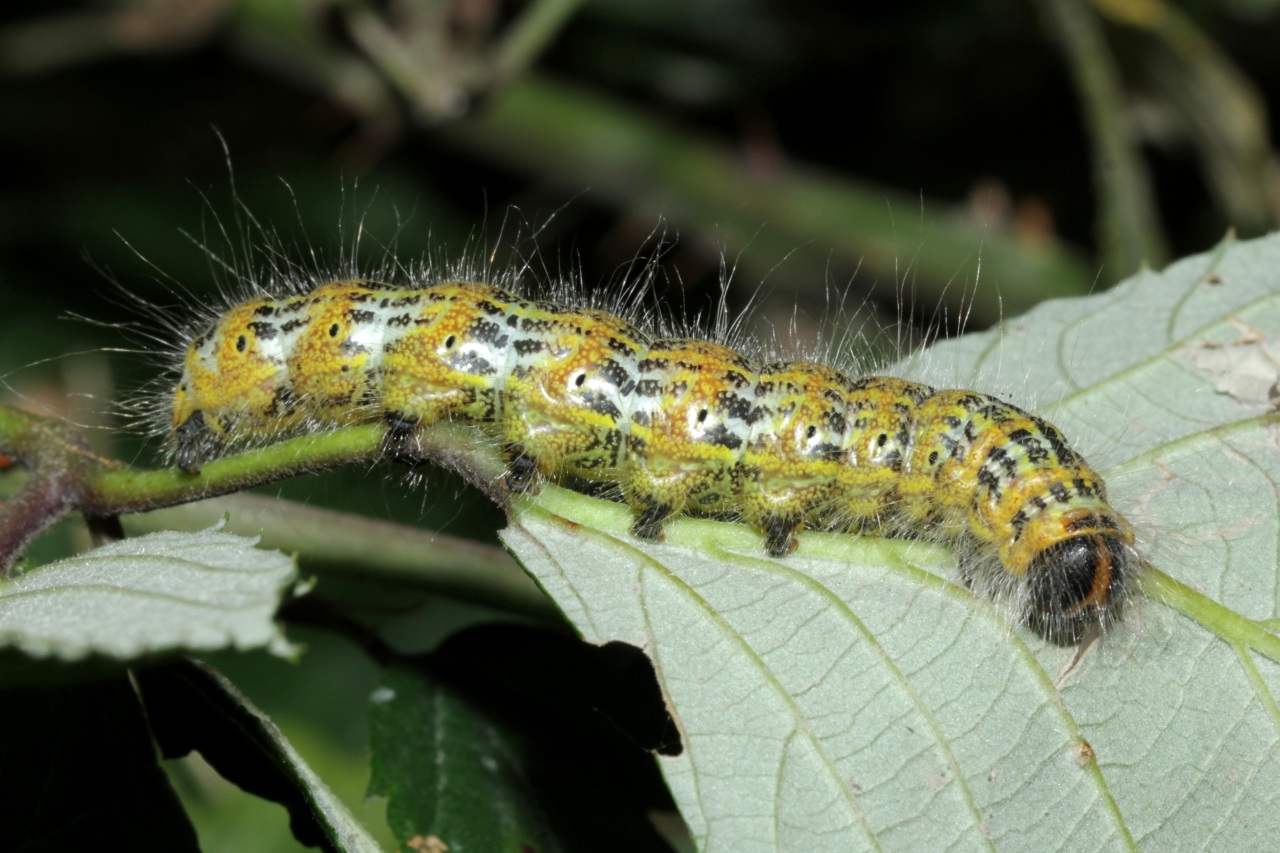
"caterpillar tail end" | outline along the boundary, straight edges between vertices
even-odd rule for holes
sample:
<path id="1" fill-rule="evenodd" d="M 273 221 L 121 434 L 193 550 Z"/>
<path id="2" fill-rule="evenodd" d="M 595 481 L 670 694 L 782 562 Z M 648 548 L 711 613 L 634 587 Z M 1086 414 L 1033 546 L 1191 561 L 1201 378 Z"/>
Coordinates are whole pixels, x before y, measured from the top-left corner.
<path id="1" fill-rule="evenodd" d="M 1120 618 L 1125 598 L 1124 591 L 1136 572 L 1138 561 L 1128 538 L 1121 533 L 1091 532 L 1057 542 L 1039 553 L 1027 570 L 1028 594 L 1025 616 L 1028 626 L 1050 642 L 1063 646 L 1076 645 L 1106 629 Z"/>

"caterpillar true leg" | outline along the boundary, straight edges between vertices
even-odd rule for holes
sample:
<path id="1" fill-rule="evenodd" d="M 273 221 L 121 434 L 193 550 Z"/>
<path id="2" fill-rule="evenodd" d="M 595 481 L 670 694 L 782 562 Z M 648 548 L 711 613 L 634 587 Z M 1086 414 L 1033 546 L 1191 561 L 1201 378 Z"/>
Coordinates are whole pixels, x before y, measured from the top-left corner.
<path id="1" fill-rule="evenodd" d="M 522 452 L 518 452 L 510 458 L 506 472 L 503 477 L 503 485 L 509 490 L 515 493 L 536 493 L 537 489 L 538 466 L 536 460 Z"/>
<path id="2" fill-rule="evenodd" d="M 201 463 L 214 449 L 210 447 L 212 435 L 204 420 L 203 412 L 197 410 L 180 423 L 176 424 L 174 429 L 175 445 L 174 457 L 176 465 L 185 472 L 191 474 L 199 474 L 201 470 Z"/>

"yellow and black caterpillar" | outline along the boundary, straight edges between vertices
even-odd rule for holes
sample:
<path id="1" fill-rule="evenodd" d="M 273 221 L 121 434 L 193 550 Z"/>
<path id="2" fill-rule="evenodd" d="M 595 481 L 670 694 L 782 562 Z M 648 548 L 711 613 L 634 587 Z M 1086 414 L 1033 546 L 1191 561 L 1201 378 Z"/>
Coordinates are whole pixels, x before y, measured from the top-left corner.
<path id="1" fill-rule="evenodd" d="M 493 424 L 509 463 L 504 483 L 513 490 L 526 490 L 540 477 L 610 483 L 635 511 L 634 535 L 658 539 L 665 519 L 690 512 L 739 519 L 761 532 L 771 556 L 787 555 L 806 526 L 861 532 L 915 531 L 956 543 L 974 555 L 965 579 L 985 594 L 1012 599 L 1023 621 L 1050 641 L 1069 644 L 1117 618 L 1124 588 L 1138 567 L 1130 525 L 1108 504 L 1104 483 L 1051 424 L 997 398 L 967 390 L 942 390 L 886 376 L 855 378 L 816 362 L 760 361 L 708 340 L 652 336 L 609 312 L 529 299 L 491 285 L 458 281 L 415 287 L 349 279 L 324 284 L 305 294 L 250 300 L 225 312 L 187 347 L 172 407 L 176 464 L 195 474 L 203 461 L 238 443 L 363 422 L 385 422 L 389 448 L 405 447 L 420 426 L 446 420 Z"/>

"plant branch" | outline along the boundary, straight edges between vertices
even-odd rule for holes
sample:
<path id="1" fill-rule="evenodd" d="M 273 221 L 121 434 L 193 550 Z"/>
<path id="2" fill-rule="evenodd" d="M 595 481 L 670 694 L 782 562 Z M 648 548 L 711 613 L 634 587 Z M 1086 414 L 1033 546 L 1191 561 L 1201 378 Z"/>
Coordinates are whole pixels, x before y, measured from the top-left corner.
<path id="1" fill-rule="evenodd" d="M 0 454 L 27 470 L 27 481 L 0 506 L 0 565 L 6 574 L 26 546 L 53 523 L 79 509 L 104 536 L 114 536 L 121 514 L 142 513 L 225 495 L 292 476 L 352 464 L 372 465 L 385 457 L 384 428 L 374 423 L 296 438 L 209 462 L 197 476 L 176 469 L 138 470 L 94 454 L 74 430 L 62 423 L 7 407 L 0 407 Z M 549 619 L 555 612 L 544 596 L 502 549 L 370 519 L 242 495 L 213 506 L 203 505 L 201 525 L 231 511 L 250 534 L 270 530 L 265 544 L 339 562 L 356 563 L 383 576 L 421 582 L 454 597 Z M 442 424 L 422 430 L 413 449 L 415 457 L 452 468 L 502 503 L 506 495 L 496 483 L 505 467 L 495 449 L 475 440 L 475 431 Z M 130 524 L 133 529 L 158 526 L 156 519 Z"/>

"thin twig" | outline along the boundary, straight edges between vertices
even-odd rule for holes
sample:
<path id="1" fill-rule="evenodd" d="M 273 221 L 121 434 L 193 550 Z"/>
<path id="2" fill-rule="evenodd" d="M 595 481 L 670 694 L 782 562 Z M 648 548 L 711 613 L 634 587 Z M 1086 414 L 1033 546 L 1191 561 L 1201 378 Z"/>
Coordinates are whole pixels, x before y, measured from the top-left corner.
<path id="1" fill-rule="evenodd" d="M 1099 195 L 1099 238 L 1102 245 L 1106 280 L 1117 281 L 1138 270 L 1144 264 L 1160 266 L 1167 256 L 1149 176 L 1125 113 L 1124 94 L 1119 70 L 1109 51 L 1100 21 L 1083 0 L 1038 0 L 1049 24 L 1063 44 L 1081 100 L 1092 141 L 1096 190 Z"/>

